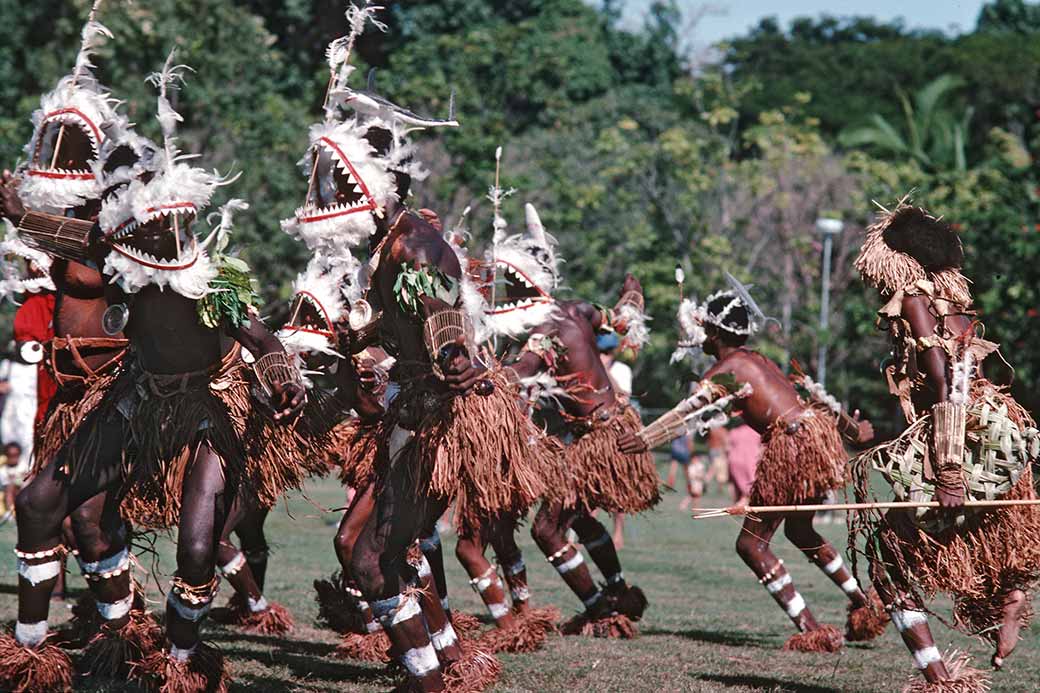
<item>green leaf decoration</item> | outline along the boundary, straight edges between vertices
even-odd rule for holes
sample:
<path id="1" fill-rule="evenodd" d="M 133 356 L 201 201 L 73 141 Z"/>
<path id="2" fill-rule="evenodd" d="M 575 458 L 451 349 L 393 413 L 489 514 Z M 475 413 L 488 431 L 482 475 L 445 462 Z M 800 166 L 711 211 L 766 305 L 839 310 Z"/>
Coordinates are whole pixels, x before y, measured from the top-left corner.
<path id="1" fill-rule="evenodd" d="M 196 303 L 200 321 L 204 326 L 215 329 L 224 324 L 237 328 L 248 326 L 250 319 L 250 310 L 259 307 L 259 297 L 258 288 L 251 276 L 249 266 L 242 260 L 221 255 L 217 259 L 219 263 L 218 274 L 209 284 L 210 292 Z"/>
<path id="2" fill-rule="evenodd" d="M 447 275 L 437 268 L 423 266 L 418 268 L 408 267 L 403 268 L 394 284 L 394 293 L 401 311 L 420 320 L 423 318 L 421 296 L 427 296 L 441 300 L 450 305 L 455 305 L 459 297 L 459 283 L 457 279 Z"/>

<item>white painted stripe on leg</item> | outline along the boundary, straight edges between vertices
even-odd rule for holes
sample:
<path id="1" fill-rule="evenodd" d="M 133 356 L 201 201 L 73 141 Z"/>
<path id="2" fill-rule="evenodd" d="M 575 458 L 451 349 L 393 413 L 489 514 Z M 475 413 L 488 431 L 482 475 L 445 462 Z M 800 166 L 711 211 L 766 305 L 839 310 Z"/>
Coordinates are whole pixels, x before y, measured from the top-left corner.
<path id="1" fill-rule="evenodd" d="M 786 586 L 792 584 L 792 579 L 789 573 L 785 573 L 784 575 L 766 584 L 767 591 L 771 594 L 775 594 L 781 591 Z"/>
<path id="2" fill-rule="evenodd" d="M 803 597 L 796 591 L 792 598 L 784 607 L 789 617 L 793 619 L 798 617 L 806 608 L 806 604 Z"/>
<path id="3" fill-rule="evenodd" d="M 171 648 L 169 653 L 169 657 L 181 663 L 184 663 L 188 661 L 198 646 L 194 644 L 192 647 L 184 649 L 179 648 L 171 643 Z"/>
<path id="4" fill-rule="evenodd" d="M 891 613 L 891 619 L 896 628 L 900 632 L 904 632 L 915 626 L 928 623 L 927 615 L 924 611 L 894 609 Z"/>
<path id="5" fill-rule="evenodd" d="M 95 602 L 98 612 L 104 620 L 116 620 L 124 617 L 130 612 L 133 601 L 133 595 L 132 593 L 125 598 L 112 603 Z"/>
<path id="6" fill-rule="evenodd" d="M 522 557 L 514 563 L 504 568 L 505 574 L 511 576 L 517 575 L 525 570 L 526 566 Z"/>
<path id="7" fill-rule="evenodd" d="M 401 600 L 400 605 L 393 614 L 390 621 L 392 625 L 396 625 L 420 615 L 421 611 L 418 601 L 413 597 L 407 597 Z"/>
<path id="8" fill-rule="evenodd" d="M 121 551 L 107 558 L 94 562 L 87 562 L 77 559 L 83 574 L 109 573 L 118 570 L 122 571 L 129 567 L 130 557 L 128 549 L 125 546 Z"/>
<path id="9" fill-rule="evenodd" d="M 580 552 L 576 551 L 573 557 L 555 566 L 557 571 L 561 576 L 575 569 L 584 563 L 583 555 Z"/>
<path id="10" fill-rule="evenodd" d="M 582 600 L 586 608 L 591 608 L 599 602 L 602 597 L 602 592 L 597 591 L 595 594 L 586 599 Z"/>
<path id="11" fill-rule="evenodd" d="M 484 577 L 475 578 L 469 582 L 476 592 L 482 593 L 488 589 L 493 584 L 497 584 L 496 575 L 492 574 Z"/>
<path id="12" fill-rule="evenodd" d="M 931 664 L 942 661 L 942 656 L 935 645 L 923 648 L 914 652 L 913 655 L 917 668 L 923 670 L 927 668 Z"/>
<path id="13" fill-rule="evenodd" d="M 506 616 L 510 611 L 509 606 L 505 603 L 490 603 L 486 605 L 491 616 L 496 620 L 498 620 Z"/>
<path id="14" fill-rule="evenodd" d="M 439 661 L 437 657 L 436 652 L 432 644 L 427 645 L 419 648 L 408 649 L 401 657 L 402 663 L 410 674 L 417 678 L 425 676 L 439 668 Z"/>
<path id="15" fill-rule="evenodd" d="M 56 560 L 40 564 L 30 564 L 19 558 L 17 570 L 19 575 L 31 583 L 34 587 L 43 582 L 57 577 L 61 570 L 61 562 Z"/>
<path id="16" fill-rule="evenodd" d="M 527 586 L 520 586 L 511 588 L 511 597 L 515 602 L 522 601 L 529 601 L 530 597 L 530 593 Z"/>
<path id="17" fill-rule="evenodd" d="M 239 571 L 247 561 L 244 555 L 240 550 L 227 564 L 219 567 L 220 573 L 226 577 L 233 575 Z"/>
<path id="18" fill-rule="evenodd" d="M 167 605 L 172 607 L 181 618 L 191 622 L 196 623 L 203 619 L 210 610 L 212 601 L 206 603 L 197 608 L 190 607 L 179 599 L 170 591 L 167 597 Z"/>
<path id="19" fill-rule="evenodd" d="M 827 575 L 832 575 L 838 571 L 843 565 L 843 561 L 840 555 L 836 555 L 830 562 L 823 566 L 823 570 Z"/>
<path id="20" fill-rule="evenodd" d="M 262 594 L 258 599 L 248 598 L 248 603 L 251 613 L 260 613 L 269 609 L 269 604 L 264 596 Z"/>
<path id="21" fill-rule="evenodd" d="M 18 643 L 27 647 L 34 647 L 41 643 L 46 638 L 48 631 L 48 622 L 46 620 L 29 624 L 17 622 L 15 628 L 15 638 Z"/>
<path id="22" fill-rule="evenodd" d="M 859 585 L 855 577 L 851 577 L 843 582 L 840 587 L 847 594 L 853 594 L 859 590 Z"/>
<path id="23" fill-rule="evenodd" d="M 431 642 L 436 650 L 442 650 L 453 645 L 458 642 L 457 634 L 449 622 L 445 627 L 431 635 Z"/>
<path id="24" fill-rule="evenodd" d="M 423 555 L 418 565 L 417 571 L 420 578 L 428 577 L 432 575 L 432 569 L 429 562 L 425 556 Z"/>

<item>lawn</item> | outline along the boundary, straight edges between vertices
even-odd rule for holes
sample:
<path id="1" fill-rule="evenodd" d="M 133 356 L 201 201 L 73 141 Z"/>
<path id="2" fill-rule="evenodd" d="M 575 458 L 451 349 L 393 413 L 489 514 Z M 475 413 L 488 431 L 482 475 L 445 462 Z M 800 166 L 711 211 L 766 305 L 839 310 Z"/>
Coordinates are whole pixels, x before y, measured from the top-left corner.
<path id="1" fill-rule="evenodd" d="M 892 628 L 875 643 L 853 645 L 836 655 L 812 655 L 782 652 L 781 647 L 793 630 L 789 621 L 734 553 L 737 525 L 730 519 L 695 522 L 677 509 L 679 495 L 670 492 L 656 511 L 628 521 L 626 545 L 621 554 L 627 578 L 644 589 L 650 601 L 638 639 L 626 642 L 552 636 L 542 651 L 529 655 L 501 655 L 505 673 L 495 691 L 611 691 L 638 693 L 673 691 L 867 692 L 899 690 L 911 673 L 911 659 Z M 240 634 L 213 624 L 205 632 L 229 657 L 235 681 L 232 691 L 386 691 L 395 680 L 380 667 L 331 658 L 337 636 L 314 626 L 313 579 L 329 575 L 337 566 L 331 547 L 336 515 L 317 508 L 342 505 L 342 490 L 330 480 L 312 484 L 307 490 L 309 501 L 297 495 L 270 516 L 267 535 L 274 550 L 269 571 L 267 596 L 292 608 L 298 627 L 287 640 Z M 804 597 L 821 621 L 841 626 L 844 620 L 844 599 L 838 589 L 781 537 L 776 546 Z M 1032 691 L 1040 678 L 1040 628 L 1031 629 L 1004 670 L 994 677 L 993 691 Z M 536 551 L 525 529 L 521 537 L 528 561 L 534 604 L 556 604 L 567 617 L 576 611 L 577 602 Z M 10 622 L 16 615 L 13 524 L 0 528 L 0 548 L 8 557 L 0 571 L 0 618 Z M 473 613 L 484 613 L 459 564 L 451 558 L 447 567 L 453 605 Z M 990 654 L 986 645 L 932 622 L 941 649 L 951 646 L 969 650 L 979 666 L 987 662 Z M 163 588 L 173 567 L 173 545 L 165 536 L 158 541 Z M 123 682 L 81 681 L 82 690 L 101 691 L 134 690 Z M 843 524 L 821 526 L 822 533 L 843 546 Z M 67 619 L 67 609 L 57 605 L 51 622 Z M 77 575 L 69 580 L 74 594 L 84 587 Z M 152 582 L 148 595 L 155 601 L 162 599 Z M 722 504 L 722 496 L 709 496 L 705 505 Z M 446 537 L 449 553 L 455 542 Z M 226 588 L 216 601 L 224 603 Z"/>

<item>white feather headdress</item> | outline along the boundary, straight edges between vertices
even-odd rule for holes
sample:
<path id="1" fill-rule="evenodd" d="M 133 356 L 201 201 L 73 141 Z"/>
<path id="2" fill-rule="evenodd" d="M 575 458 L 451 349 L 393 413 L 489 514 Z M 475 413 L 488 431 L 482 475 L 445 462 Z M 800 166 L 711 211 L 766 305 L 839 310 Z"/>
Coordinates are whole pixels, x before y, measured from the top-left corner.
<path id="1" fill-rule="evenodd" d="M 0 243 L 0 295 L 0 300 L 7 298 L 13 300 L 20 294 L 55 290 L 55 286 L 50 276 L 49 271 L 52 261 L 50 256 L 25 244 L 18 236 L 16 230 L 8 220 L 3 219 L 7 237 Z M 31 262 L 41 274 L 32 277 L 27 266 Z"/>
<path id="2" fill-rule="evenodd" d="M 55 88 L 41 98 L 41 106 L 32 115 L 34 132 L 26 148 L 27 163 L 18 192 L 22 202 L 31 209 L 59 213 L 98 197 L 100 192 L 91 168 L 106 138 L 104 125 L 116 116 L 117 102 L 97 82 L 91 71 L 91 56 L 94 49 L 113 34 L 96 19 L 101 0 L 96 0 L 81 33 L 81 43 L 73 71 L 59 80 Z M 62 138 L 76 136 L 73 132 L 89 141 L 92 155 L 80 167 L 64 168 L 56 157 Z"/>

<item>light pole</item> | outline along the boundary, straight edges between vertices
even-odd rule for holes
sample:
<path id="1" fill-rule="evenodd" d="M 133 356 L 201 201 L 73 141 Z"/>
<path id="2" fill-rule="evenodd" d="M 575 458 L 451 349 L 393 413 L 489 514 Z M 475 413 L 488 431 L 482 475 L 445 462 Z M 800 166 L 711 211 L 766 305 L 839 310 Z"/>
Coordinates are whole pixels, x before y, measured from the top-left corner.
<path id="1" fill-rule="evenodd" d="M 828 339 L 826 334 L 829 322 L 830 283 L 832 250 L 834 237 L 843 231 L 844 223 L 839 219 L 821 217 L 817 219 L 815 226 L 817 231 L 823 235 L 823 262 L 821 288 L 820 326 L 821 334 L 818 349 L 818 358 L 817 381 L 821 386 L 825 386 L 826 374 L 827 343 Z"/>

